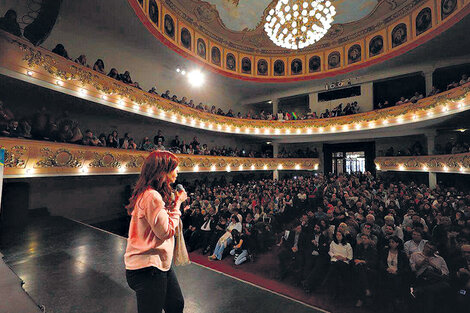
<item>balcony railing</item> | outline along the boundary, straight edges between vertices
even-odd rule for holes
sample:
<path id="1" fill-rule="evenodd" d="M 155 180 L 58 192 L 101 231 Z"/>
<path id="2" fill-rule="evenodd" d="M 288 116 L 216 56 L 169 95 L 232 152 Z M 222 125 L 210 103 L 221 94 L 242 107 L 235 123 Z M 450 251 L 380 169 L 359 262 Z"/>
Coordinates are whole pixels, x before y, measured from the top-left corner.
<path id="1" fill-rule="evenodd" d="M 444 155 L 412 156 L 381 157 L 375 158 L 376 169 L 382 171 L 400 171 L 423 172 L 434 172 L 451 173 L 470 174 L 470 152 L 465 153 Z"/>
<path id="2" fill-rule="evenodd" d="M 94 147 L 52 142 L 0 137 L 0 148 L 5 149 L 5 178 L 41 177 L 48 176 L 102 175 L 127 174 L 139 174 L 142 165 L 149 152 L 100 147 Z M 226 172 L 266 170 L 317 170 L 319 165 L 319 159 L 294 158 L 290 159 L 272 158 L 249 158 L 227 157 L 179 154 L 179 172 Z"/>
<path id="3" fill-rule="evenodd" d="M 348 116 L 321 119 L 286 121 L 273 121 L 232 118 L 204 112 L 171 101 L 129 86 L 97 72 L 68 60 L 40 47 L 35 47 L 28 42 L 5 32 L 0 31 L 0 74 L 6 75 L 115 108 L 182 125 L 219 132 L 274 136 L 289 135 L 321 135 L 329 133 L 336 133 L 355 132 L 419 122 L 453 114 L 470 109 L 470 83 L 434 96 L 423 99 L 414 104 L 410 103 Z"/>

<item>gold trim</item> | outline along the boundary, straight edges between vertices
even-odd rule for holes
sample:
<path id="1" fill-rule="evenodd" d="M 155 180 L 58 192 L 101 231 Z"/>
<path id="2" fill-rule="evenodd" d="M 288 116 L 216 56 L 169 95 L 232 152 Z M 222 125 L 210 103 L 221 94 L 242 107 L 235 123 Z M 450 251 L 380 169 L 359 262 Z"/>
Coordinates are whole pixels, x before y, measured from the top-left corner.
<path id="1" fill-rule="evenodd" d="M 55 176 L 94 175 L 139 174 L 143 163 L 149 152 L 99 147 L 93 147 L 61 143 L 1 137 L 2 146 L 5 150 L 5 178 Z M 314 170 L 318 168 L 319 159 L 274 159 L 246 158 L 188 155 L 177 155 L 180 161 L 179 166 L 179 172 L 241 171 L 250 171 L 253 165 L 255 170 L 273 170 L 278 169 L 280 164 L 283 170 Z"/>
<path id="2" fill-rule="evenodd" d="M 375 158 L 375 163 L 378 170 L 385 171 L 401 171 L 424 172 L 436 172 L 451 173 L 470 174 L 470 152 L 467 153 L 444 155 L 414 156 L 379 157 Z"/>

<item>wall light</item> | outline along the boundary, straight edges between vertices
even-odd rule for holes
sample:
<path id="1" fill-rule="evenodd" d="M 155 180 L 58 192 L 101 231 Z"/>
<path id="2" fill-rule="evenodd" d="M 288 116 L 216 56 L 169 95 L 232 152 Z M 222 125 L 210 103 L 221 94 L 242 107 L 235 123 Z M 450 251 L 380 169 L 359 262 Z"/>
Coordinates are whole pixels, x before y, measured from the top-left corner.
<path id="1" fill-rule="evenodd" d="M 244 168 L 243 165 L 239 165 L 239 169 L 238 167 L 239 171 L 243 171 Z"/>
<path id="2" fill-rule="evenodd" d="M 442 112 L 447 112 L 448 111 L 448 107 L 446 106 L 445 106 L 442 108 Z"/>
<path id="3" fill-rule="evenodd" d="M 250 169 L 253 170 L 255 170 L 255 166 L 253 165 L 251 165 Z"/>
<path id="4" fill-rule="evenodd" d="M 102 95 L 101 98 L 103 100 L 107 100 L 108 99 L 106 95 Z"/>
<path id="5" fill-rule="evenodd" d="M 217 126 L 218 131 L 219 130 L 223 129 L 222 128 L 222 127 L 219 123 Z"/>
<path id="6" fill-rule="evenodd" d="M 260 132 L 261 131 L 257 128 L 255 128 L 255 134 L 259 134 Z"/>
<path id="7" fill-rule="evenodd" d="M 250 129 L 249 128 L 245 128 L 245 133 L 248 134 L 250 133 Z"/>
<path id="8" fill-rule="evenodd" d="M 231 172 L 231 166 L 229 165 L 226 166 L 226 171 L 229 172 Z"/>
<path id="9" fill-rule="evenodd" d="M 413 115 L 412 118 L 414 120 L 418 119 L 417 118 L 417 115 Z"/>
<path id="10" fill-rule="evenodd" d="M 31 71 L 27 71 L 27 75 L 30 76 L 34 75 L 33 74 L 33 72 Z"/>
<path id="11" fill-rule="evenodd" d="M 296 164 L 295 166 L 295 170 L 300 170 L 301 166 L 300 168 L 300 164 Z"/>
<path id="12" fill-rule="evenodd" d="M 283 170 L 283 165 L 281 164 L 280 163 L 277 167 L 277 169 L 281 170 L 282 168 Z"/>
<path id="13" fill-rule="evenodd" d="M 87 173 L 88 172 L 88 168 L 84 167 L 83 168 L 82 167 L 80 171 L 83 173 Z"/>
<path id="14" fill-rule="evenodd" d="M 60 80 L 56 80 L 56 84 L 59 86 L 63 86 L 65 84 Z"/>
<path id="15" fill-rule="evenodd" d="M 278 135 L 280 134 L 280 129 L 275 129 L 275 134 Z"/>
<path id="16" fill-rule="evenodd" d="M 332 132 L 335 132 L 336 131 L 336 127 L 335 126 L 331 126 L 333 127 L 330 127 L 330 131 Z"/>
<path id="17" fill-rule="evenodd" d="M 312 132 L 313 132 L 311 128 L 310 128 L 308 129 L 307 130 L 307 134 L 312 134 Z"/>
<path id="18" fill-rule="evenodd" d="M 194 126 L 196 125 L 196 120 L 192 119 L 191 121 L 191 125 Z"/>
<path id="19" fill-rule="evenodd" d="M 403 121 L 403 117 L 398 117 L 397 119 L 397 123 L 402 123 Z"/>
<path id="20" fill-rule="evenodd" d="M 25 171 L 27 175 L 33 174 L 32 173 L 32 169 L 28 168 L 29 169 L 25 169 L 27 170 Z"/>
<path id="21" fill-rule="evenodd" d="M 379 164 L 376 164 L 376 169 L 378 170 L 382 169 L 381 168 Z"/>
<path id="22" fill-rule="evenodd" d="M 444 165 L 443 170 L 447 172 L 449 169 L 446 165 L 445 167 Z"/>
<path id="23" fill-rule="evenodd" d="M 134 111 L 135 110 L 139 110 L 139 106 L 136 102 L 133 106 Z"/>
<path id="24" fill-rule="evenodd" d="M 199 172 L 199 166 L 196 164 L 193 168 L 193 172 Z"/>
<path id="25" fill-rule="evenodd" d="M 185 124 L 187 120 L 185 117 L 181 117 L 181 122 Z"/>
<path id="26" fill-rule="evenodd" d="M 200 127 L 203 127 L 204 129 L 205 125 L 205 122 L 201 121 L 200 123 Z"/>
<path id="27" fill-rule="evenodd" d="M 315 163 L 314 170 L 318 170 L 319 166 L 320 165 L 316 164 Z"/>
<path id="28" fill-rule="evenodd" d="M 299 134 L 301 134 L 302 130 L 301 132 L 301 129 L 297 129 L 296 133 Z"/>
<path id="29" fill-rule="evenodd" d="M 85 94 L 86 96 L 87 92 L 85 89 L 82 88 L 80 89 L 79 90 L 80 95 L 84 96 Z"/>
<path id="30" fill-rule="evenodd" d="M 263 167 L 264 170 L 267 170 L 268 166 L 265 164 Z"/>
<path id="31" fill-rule="evenodd" d="M 165 111 L 162 110 L 160 113 L 160 117 L 163 118 L 165 118 L 166 114 Z"/>
<path id="32" fill-rule="evenodd" d="M 465 168 L 464 167 L 460 167 L 459 171 L 462 172 L 466 171 L 465 170 Z"/>
<path id="33" fill-rule="evenodd" d="M 216 171 L 216 166 L 214 165 L 212 165 L 210 169 L 212 172 Z"/>
<path id="34" fill-rule="evenodd" d="M 125 102 L 121 99 L 119 99 L 117 103 L 118 103 L 119 106 L 124 106 Z"/>
<path id="35" fill-rule="evenodd" d="M 426 165 L 422 165 L 424 166 L 422 167 L 423 171 L 428 171 L 428 167 Z"/>
<path id="36" fill-rule="evenodd" d="M 231 130 L 231 126 L 229 125 L 226 126 L 226 131 L 230 132 Z"/>
<path id="37" fill-rule="evenodd" d="M 123 166 L 121 166 L 120 168 L 119 166 L 119 171 L 120 173 L 124 173 L 126 170 L 127 169 Z"/>
<path id="38" fill-rule="evenodd" d="M 406 168 L 402 165 L 399 165 L 399 170 L 402 171 Z"/>
<path id="39" fill-rule="evenodd" d="M 385 119 L 382 121 L 383 125 L 388 125 L 389 121 L 386 119 Z"/>
<path id="40" fill-rule="evenodd" d="M 344 125 L 343 128 L 344 132 L 345 131 L 349 130 L 349 126 L 348 125 Z"/>
<path id="41" fill-rule="evenodd" d="M 320 127 L 319 130 L 320 133 L 323 133 L 324 132 L 324 128 L 322 127 Z"/>
<path id="42" fill-rule="evenodd" d="M 240 133 L 240 128 L 237 127 L 235 130 L 236 133 Z"/>
<path id="43" fill-rule="evenodd" d="M 433 111 L 428 111 L 427 114 L 427 116 L 432 116 L 434 114 Z"/>
<path id="44" fill-rule="evenodd" d="M 375 127 L 375 122 L 369 122 L 369 128 L 371 128 Z"/>
<path id="45" fill-rule="evenodd" d="M 203 85 L 205 81 L 205 77 L 203 73 L 201 71 L 197 70 L 192 70 L 194 71 L 189 72 L 187 76 L 190 84 L 195 87 L 199 87 Z M 183 72 L 182 73 L 184 76 Z"/>
<path id="46" fill-rule="evenodd" d="M 211 124 L 209 124 L 208 127 L 209 129 L 213 129 L 213 125 Z"/>
<path id="47" fill-rule="evenodd" d="M 269 129 L 265 129 L 264 131 L 264 135 L 265 133 L 266 135 L 270 134 L 270 130 Z"/>
<path id="48" fill-rule="evenodd" d="M 361 125 L 360 124 L 356 124 L 355 127 L 357 130 L 361 129 Z"/>

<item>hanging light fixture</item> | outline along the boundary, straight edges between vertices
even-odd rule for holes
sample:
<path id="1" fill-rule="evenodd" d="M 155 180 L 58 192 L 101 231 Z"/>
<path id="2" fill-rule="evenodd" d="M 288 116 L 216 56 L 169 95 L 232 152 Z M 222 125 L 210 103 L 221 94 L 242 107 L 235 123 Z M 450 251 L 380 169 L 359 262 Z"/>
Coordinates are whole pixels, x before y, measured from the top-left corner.
<path id="1" fill-rule="evenodd" d="M 336 13 L 336 9 L 329 0 L 312 0 L 308 1 L 302 0 L 279 0 L 274 8 L 271 9 L 266 17 L 264 27 L 269 38 L 278 46 L 290 49 L 302 49 L 320 40 L 327 32 L 331 27 L 333 21 L 333 17 Z"/>

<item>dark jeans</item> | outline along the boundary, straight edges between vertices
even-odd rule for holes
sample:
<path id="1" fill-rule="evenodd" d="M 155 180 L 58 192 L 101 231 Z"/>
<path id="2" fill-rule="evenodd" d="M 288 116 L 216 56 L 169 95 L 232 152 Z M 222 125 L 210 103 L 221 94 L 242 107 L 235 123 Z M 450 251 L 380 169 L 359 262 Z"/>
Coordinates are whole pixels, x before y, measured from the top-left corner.
<path id="1" fill-rule="evenodd" d="M 184 306 L 184 299 L 176 276 L 172 268 L 166 272 L 162 271 L 155 267 L 148 267 L 137 270 L 126 270 L 126 276 L 129 287 L 136 292 L 137 299 L 138 313 L 161 313 L 163 308 L 166 313 L 182 313 Z"/>

